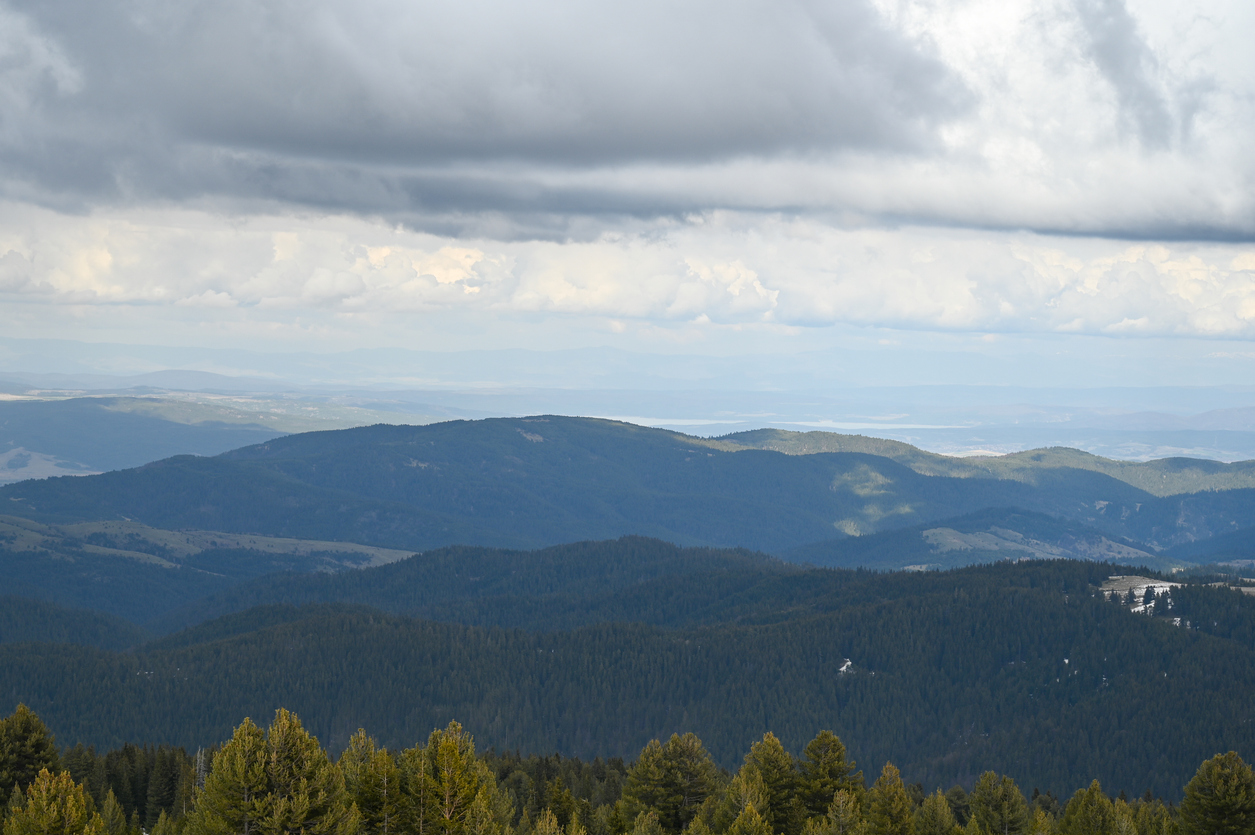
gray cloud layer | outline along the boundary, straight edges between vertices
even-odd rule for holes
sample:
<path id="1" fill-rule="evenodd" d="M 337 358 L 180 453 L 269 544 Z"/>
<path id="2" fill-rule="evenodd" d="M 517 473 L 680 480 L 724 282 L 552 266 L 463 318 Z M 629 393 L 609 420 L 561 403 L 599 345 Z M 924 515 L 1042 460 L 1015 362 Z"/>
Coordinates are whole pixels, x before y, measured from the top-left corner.
<path id="1" fill-rule="evenodd" d="M 25 63 L 18 141 L 5 150 L 12 177 L 24 173 L 52 191 L 98 193 L 135 188 L 180 196 L 196 190 L 241 189 L 299 197 L 301 178 L 335 176 L 356 166 L 414 168 L 472 161 L 540 163 L 565 167 L 646 161 L 706 161 L 738 155 L 857 148 L 912 150 L 928 145 L 936 126 L 965 105 L 964 89 L 937 59 L 891 28 L 864 2 L 590 4 L 264 2 L 187 3 L 129 2 L 52 2 L 22 3 L 19 43 L 10 47 L 11 62 Z"/>
<path id="2" fill-rule="evenodd" d="M 73 210 L 160 200 L 315 208 L 387 216 L 428 230 L 509 236 L 572 234 L 584 217 L 691 213 L 717 209 L 842 213 L 934 223 L 1103 234 L 1248 239 L 1255 233 L 1246 157 L 1224 144 L 1247 133 L 1249 112 L 1222 114 L 1200 140 L 1184 129 L 1204 104 L 1202 75 L 1173 76 L 1122 0 L 1080 0 L 1055 8 L 1049 0 L 1020 0 L 1028 22 L 1045 6 L 1067 21 L 1058 31 L 1009 30 L 965 58 L 971 35 L 947 25 L 948 14 L 980 19 L 973 0 L 892 4 L 884 0 L 590 3 L 556 0 L 547 3 L 245 0 L 214 2 L 15 0 L 0 7 L 0 195 Z M 1045 52 L 1024 55 L 1012 36 L 1041 40 Z"/>

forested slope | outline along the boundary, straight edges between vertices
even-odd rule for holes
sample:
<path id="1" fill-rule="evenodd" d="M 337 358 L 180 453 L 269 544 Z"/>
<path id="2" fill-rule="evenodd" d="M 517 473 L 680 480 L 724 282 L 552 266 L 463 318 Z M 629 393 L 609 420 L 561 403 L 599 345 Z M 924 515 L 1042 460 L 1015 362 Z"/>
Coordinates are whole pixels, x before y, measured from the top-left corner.
<path id="1" fill-rule="evenodd" d="M 148 632 L 122 619 L 96 611 L 66 608 L 44 601 L 24 598 L 9 594 L 0 596 L 0 644 L 34 642 L 65 643 L 112 649 L 125 649 L 142 643 L 150 637 Z"/>
<path id="2" fill-rule="evenodd" d="M 829 595 L 851 576 L 823 573 L 820 580 L 800 567 L 749 551 L 681 547 L 645 537 L 625 537 L 607 542 L 580 542 L 531 552 L 455 546 L 426 552 L 390 565 L 334 574 L 277 574 L 241 584 L 172 611 L 150 622 L 155 631 L 165 632 L 263 604 L 345 603 L 367 605 L 395 614 L 468 624 L 554 630 L 608 621 L 644 622 L 667 626 L 734 619 L 750 600 L 776 611 L 796 596 L 812 601 Z"/>
<path id="3" fill-rule="evenodd" d="M 12 644 L 0 648 L 10 698 L 24 700 L 46 718 L 62 740 L 107 745 L 138 738 L 196 746 L 222 739 L 241 715 L 268 716 L 280 704 L 296 709 L 325 742 L 338 749 L 358 726 L 370 727 L 388 744 L 407 742 L 456 717 L 488 745 L 583 755 L 633 755 L 650 737 L 694 730 L 726 765 L 767 728 L 795 749 L 819 728 L 831 727 L 873 762 L 892 759 L 915 779 L 946 786 L 990 767 L 1011 774 L 1024 785 L 1071 786 L 1096 775 L 1112 790 L 1174 792 L 1197 762 L 1220 750 L 1250 752 L 1255 744 L 1255 653 L 1238 625 L 1252 622 L 1251 606 L 1235 609 L 1228 637 L 1136 613 L 1095 593 L 1102 565 L 1043 561 L 923 575 L 844 574 L 845 596 L 800 609 L 763 604 L 760 621 L 675 630 L 613 622 L 558 632 L 529 632 L 418 621 L 364 609 L 256 610 L 127 655 L 64 645 Z"/>

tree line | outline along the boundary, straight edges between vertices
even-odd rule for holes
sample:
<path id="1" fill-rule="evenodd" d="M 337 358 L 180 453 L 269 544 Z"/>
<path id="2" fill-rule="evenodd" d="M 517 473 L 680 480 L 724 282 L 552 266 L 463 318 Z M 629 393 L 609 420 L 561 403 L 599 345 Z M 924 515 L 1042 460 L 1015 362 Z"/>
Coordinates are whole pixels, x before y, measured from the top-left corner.
<path id="1" fill-rule="evenodd" d="M 770 731 L 753 744 L 734 774 L 718 767 L 696 734 L 687 733 L 649 742 L 630 766 L 619 760 L 595 761 L 477 752 L 471 735 L 456 720 L 431 732 L 425 743 L 393 752 L 359 730 L 334 759 L 291 711 L 279 709 L 266 729 L 246 718 L 222 746 L 190 756 L 183 749 L 128 746 L 100 755 L 80 745 L 61 753 L 43 722 L 23 705 L 0 723 L 0 791 L 9 797 L 3 812 L 3 835 L 863 835 L 1255 835 L 1255 774 L 1236 752 L 1221 753 L 1203 762 L 1185 787 L 1179 807 L 1154 798 L 1108 797 L 1096 780 L 1063 803 L 1050 793 L 1026 796 L 1011 778 L 988 770 L 968 792 L 961 785 L 928 794 L 919 783 L 907 784 L 897 768 L 887 761 L 870 786 L 836 734 L 822 730 L 794 757 Z"/>

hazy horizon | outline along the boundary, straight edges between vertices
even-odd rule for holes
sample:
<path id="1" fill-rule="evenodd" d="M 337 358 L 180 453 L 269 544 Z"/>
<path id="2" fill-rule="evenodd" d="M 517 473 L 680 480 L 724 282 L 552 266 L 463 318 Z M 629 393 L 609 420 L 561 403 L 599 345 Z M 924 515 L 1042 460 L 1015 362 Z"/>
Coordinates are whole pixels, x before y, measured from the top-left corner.
<path id="1" fill-rule="evenodd" d="M 1077 410 L 1060 424 L 1091 429 L 1100 412 L 1186 415 L 1254 407 L 1255 275 L 1255 64 L 1242 36 L 1255 26 L 1255 7 L 1226 0 L 1181 6 L 1147 0 L 853 0 L 831 3 L 602 7 L 556 2 L 526 8 L 487 2 L 453 7 L 324 0 L 303 11 L 276 3 L 151 5 L 0 1 L 0 97 L 7 113 L 0 139 L 0 373 L 131 375 L 183 369 L 302 385 L 480 393 L 456 405 L 471 415 L 490 389 L 528 388 L 531 399 L 498 394 L 482 413 L 535 405 L 682 425 L 858 425 L 892 413 L 911 426 L 1015 425 L 1007 405 Z M 1136 449 L 1245 456 L 1247 441 L 1159 438 Z M 689 401 L 606 402 L 571 391 L 688 391 Z M 938 387 L 981 387 L 959 417 Z"/>

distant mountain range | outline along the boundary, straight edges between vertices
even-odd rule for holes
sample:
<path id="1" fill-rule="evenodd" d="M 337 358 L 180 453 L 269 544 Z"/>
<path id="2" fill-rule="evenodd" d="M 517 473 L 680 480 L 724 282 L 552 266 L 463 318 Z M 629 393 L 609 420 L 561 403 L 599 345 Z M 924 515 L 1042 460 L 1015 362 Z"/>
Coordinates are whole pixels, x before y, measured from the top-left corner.
<path id="1" fill-rule="evenodd" d="M 27 481 L 0 488 L 0 555 L 12 593 L 104 611 L 140 624 L 186 624 L 175 614 L 268 573 L 328 571 L 395 561 L 412 553 L 454 546 L 525 549 L 640 534 L 690 547 L 747 548 L 797 563 L 885 570 L 950 568 L 1000 560 L 1076 558 L 1169 571 L 1212 562 L 1241 562 L 1255 555 L 1255 465 L 1181 459 L 1136 463 L 1113 461 L 1062 448 L 1001 457 L 960 459 L 931 454 L 902 443 L 858 436 L 762 430 L 711 440 L 605 420 L 548 416 L 411 426 L 379 426 L 281 437 L 213 457 L 178 456 L 138 468 L 90 476 Z M 205 608 L 204 617 L 238 610 L 244 603 Z M 247 592 L 247 605 L 288 600 Z M 341 599 L 315 594 L 290 600 Z"/>
<path id="2" fill-rule="evenodd" d="M 1049 514 L 1160 549 L 1255 525 L 1255 462 L 1228 464 L 1183 458 L 1137 463 L 1111 461 L 1072 450 L 1043 450 L 992 459 L 958 459 L 934 455 L 897 442 L 827 433 L 750 432 L 709 440 L 607 420 L 545 416 L 529 418 L 447 422 L 423 426 L 376 426 L 282 437 L 209 458 L 178 456 L 134 469 L 87 477 L 25 482 L 0 488 L 0 501 L 10 514 L 51 522 L 131 519 L 156 528 L 211 530 L 308 539 L 339 540 L 415 551 L 458 543 L 525 548 L 638 533 L 684 544 L 751 548 L 776 553 L 845 535 L 862 535 L 1002 506 Z"/>

